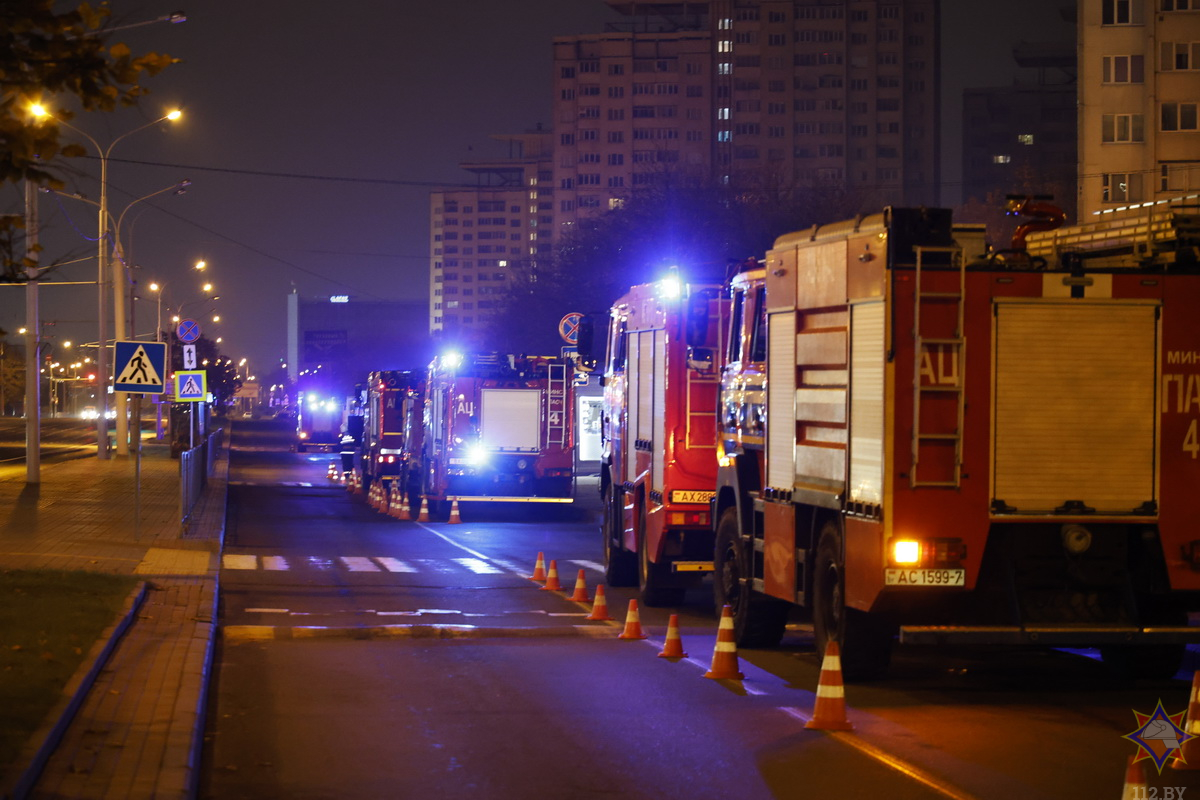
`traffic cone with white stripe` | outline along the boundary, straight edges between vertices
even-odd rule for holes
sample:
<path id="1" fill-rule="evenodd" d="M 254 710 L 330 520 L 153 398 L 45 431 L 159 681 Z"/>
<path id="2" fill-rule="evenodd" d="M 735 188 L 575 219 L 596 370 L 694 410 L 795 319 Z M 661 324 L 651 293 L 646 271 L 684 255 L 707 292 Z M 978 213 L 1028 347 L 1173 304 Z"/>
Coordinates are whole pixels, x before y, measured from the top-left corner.
<path id="1" fill-rule="evenodd" d="M 540 588 L 543 590 L 549 590 L 558 591 L 562 589 L 559 579 L 556 560 L 549 561 L 549 569 L 547 574 L 545 584 Z"/>
<path id="2" fill-rule="evenodd" d="M 422 522 L 428 522 L 430 521 L 427 497 L 423 496 L 417 521 Z"/>
<path id="3" fill-rule="evenodd" d="M 1183 742 L 1171 764 L 1171 769 L 1182 770 L 1195 770 L 1200 769 L 1200 670 L 1194 673 L 1188 710 L 1184 727 L 1184 732 L 1194 737 L 1187 739 Z"/>
<path id="4" fill-rule="evenodd" d="M 732 610 L 731 606 L 727 604 L 723 607 L 718 629 L 710 670 L 703 676 L 712 679 L 743 679 L 744 675 L 738 670 L 738 658 L 736 648 Z"/>
<path id="5" fill-rule="evenodd" d="M 458 523 L 462 523 L 457 498 L 453 499 L 448 522 L 452 524 Z"/>
<path id="6" fill-rule="evenodd" d="M 533 581 L 544 582 L 546 579 L 544 553 L 539 551 L 536 559 L 534 573 L 528 578 Z"/>
<path id="7" fill-rule="evenodd" d="M 831 639 L 827 645 L 822 664 L 816 695 L 813 716 L 804 726 L 808 729 L 846 731 L 854 729 L 846 716 L 846 710 L 843 678 L 840 660 L 840 648 L 837 642 Z"/>
<path id="8" fill-rule="evenodd" d="M 621 639 L 647 639 L 641 627 L 637 599 L 630 599 L 627 615 L 623 632 L 617 637 Z"/>
<path id="9" fill-rule="evenodd" d="M 397 519 L 404 521 L 409 521 L 412 519 L 408 496 L 408 492 L 402 489 L 400 492 L 400 503 L 397 515 L 396 514 Z"/>
<path id="10" fill-rule="evenodd" d="M 585 569 L 579 569 L 576 582 L 574 588 L 574 593 L 570 599 L 574 602 L 588 602 L 588 598 L 585 579 Z"/>
<path id="11" fill-rule="evenodd" d="M 1147 796 L 1147 784 L 1145 772 L 1140 762 L 1135 761 L 1135 756 L 1128 757 L 1121 800 L 1144 800 Z"/>
<path id="12" fill-rule="evenodd" d="M 679 614 L 670 614 L 663 650 L 657 654 L 659 658 L 687 658 L 687 653 L 683 651 L 679 627 Z"/>
<path id="13" fill-rule="evenodd" d="M 605 592 L 604 584 L 599 584 L 596 589 L 592 610 L 586 619 L 590 621 L 609 621 L 614 619 L 609 615 Z"/>

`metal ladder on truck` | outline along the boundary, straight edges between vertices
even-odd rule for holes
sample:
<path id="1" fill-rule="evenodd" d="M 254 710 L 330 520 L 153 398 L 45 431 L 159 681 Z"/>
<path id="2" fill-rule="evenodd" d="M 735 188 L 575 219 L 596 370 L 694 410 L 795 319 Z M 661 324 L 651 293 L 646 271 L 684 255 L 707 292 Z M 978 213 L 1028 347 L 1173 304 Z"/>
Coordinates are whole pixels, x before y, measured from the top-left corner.
<path id="1" fill-rule="evenodd" d="M 960 246 L 915 246 L 915 270 L 913 332 L 914 341 L 912 465 L 909 474 L 910 487 L 958 488 L 961 484 L 962 468 L 962 440 L 965 406 L 965 314 L 966 260 Z M 956 292 L 925 291 L 923 287 L 923 269 L 928 256 L 947 253 L 958 271 L 958 288 Z M 955 394 L 956 416 L 953 431 L 923 429 L 922 401 L 931 395 L 949 393 Z M 950 360 L 955 381 L 952 385 L 922 385 L 921 376 L 927 347 L 936 347 Z M 930 308 L 934 304 L 955 306 L 953 336 L 927 337 L 922 324 L 922 310 Z M 953 461 L 951 471 L 926 478 L 920 472 L 923 445 L 953 446 Z"/>
<path id="2" fill-rule="evenodd" d="M 547 382 L 547 409 L 546 444 L 566 447 L 568 438 L 567 380 L 567 365 L 560 361 L 548 363 Z"/>

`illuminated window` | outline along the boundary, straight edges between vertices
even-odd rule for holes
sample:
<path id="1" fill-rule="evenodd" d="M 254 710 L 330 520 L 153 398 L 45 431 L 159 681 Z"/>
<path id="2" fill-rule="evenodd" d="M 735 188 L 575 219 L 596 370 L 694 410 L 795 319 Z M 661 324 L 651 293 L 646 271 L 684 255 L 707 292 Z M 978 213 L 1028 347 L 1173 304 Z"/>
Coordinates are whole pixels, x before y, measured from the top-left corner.
<path id="1" fill-rule="evenodd" d="M 1006 164 L 1011 162 L 1011 155 L 994 155 L 992 158 L 992 163 L 997 164 Z"/>
<path id="2" fill-rule="evenodd" d="M 1034 134 L 1021 134 L 1017 137 L 1019 145 L 1020 144 L 1029 146 L 1034 144 Z"/>
<path id="3" fill-rule="evenodd" d="M 1102 119 L 1102 142 L 1111 143 L 1121 143 L 1140 142 L 1144 141 L 1144 114 L 1103 114 Z"/>

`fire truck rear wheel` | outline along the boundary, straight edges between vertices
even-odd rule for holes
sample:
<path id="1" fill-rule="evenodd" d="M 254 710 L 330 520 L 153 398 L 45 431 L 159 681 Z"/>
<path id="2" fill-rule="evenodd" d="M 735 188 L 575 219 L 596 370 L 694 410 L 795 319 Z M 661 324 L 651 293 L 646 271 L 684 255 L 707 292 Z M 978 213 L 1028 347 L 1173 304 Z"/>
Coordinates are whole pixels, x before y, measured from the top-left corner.
<path id="1" fill-rule="evenodd" d="M 609 586 L 622 587 L 636 585 L 638 580 L 635 555 L 620 547 L 622 516 L 620 501 L 610 486 L 603 496 L 603 517 L 601 523 L 606 582 Z"/>
<path id="2" fill-rule="evenodd" d="M 812 609 L 815 645 L 818 657 L 823 657 L 830 640 L 839 642 L 843 675 L 846 680 L 863 680 L 877 676 L 885 671 L 890 661 L 893 634 L 890 626 L 863 611 L 845 607 L 845 567 L 842 557 L 842 534 L 835 523 L 829 521 L 822 529 L 818 542 L 813 577 L 814 596 Z"/>
<path id="3" fill-rule="evenodd" d="M 783 636 L 791 606 L 785 602 L 764 596 L 754 591 L 750 585 L 751 571 L 747 549 L 741 540 L 736 508 L 728 508 L 721 515 L 717 530 L 714 557 L 714 593 L 717 615 L 721 614 L 724 606 L 729 605 L 732 609 L 736 645 L 746 647 L 772 647 L 779 644 Z"/>

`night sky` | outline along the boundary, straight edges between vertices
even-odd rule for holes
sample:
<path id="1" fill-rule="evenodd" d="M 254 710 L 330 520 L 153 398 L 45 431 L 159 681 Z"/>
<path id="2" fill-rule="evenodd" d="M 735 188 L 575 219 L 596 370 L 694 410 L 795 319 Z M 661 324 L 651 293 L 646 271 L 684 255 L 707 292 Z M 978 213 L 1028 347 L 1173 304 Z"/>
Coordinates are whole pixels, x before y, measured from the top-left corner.
<path id="1" fill-rule="evenodd" d="M 270 0 L 182 0 L 178 3 L 112 0 L 116 19 L 132 23 L 183 10 L 187 23 L 143 26 L 115 35 L 137 51 L 157 50 L 184 60 L 146 83 L 151 91 L 139 107 L 112 114 L 77 115 L 72 122 L 103 145 L 178 106 L 185 119 L 132 134 L 114 147 L 109 165 L 110 207 L 116 217 L 134 200 L 185 178 L 193 182 L 185 195 L 164 194 L 128 208 L 121 235 L 139 283 L 166 281 L 163 315 L 181 303 L 234 360 L 248 356 L 253 373 L 282 360 L 286 345 L 285 297 L 294 287 L 303 296 L 349 294 L 371 299 L 411 299 L 427 297 L 429 191 L 472 179 L 457 164 L 503 153 L 487 136 L 551 125 L 551 37 L 597 31 L 615 17 L 601 0 L 345 0 L 337 4 Z M 960 96 L 965 87 L 1005 85 L 1014 79 L 1010 48 L 1017 40 L 1042 40 L 1072 30 L 1057 20 L 1056 4 L 1037 0 L 1013 0 L 1000 6 L 980 0 L 944 0 L 944 203 L 958 202 Z M 79 201 L 41 195 L 43 262 L 85 259 L 56 269 L 49 280 L 94 281 L 96 209 Z M 96 341 L 95 285 L 44 287 L 40 311 L 52 343 Z M 24 320 L 23 291 L 0 289 L 0 325 L 13 341 Z M 71 160 L 68 188 L 97 200 L 98 160 Z M 139 289 L 135 323 L 138 334 L 152 333 L 157 308 L 153 294 Z M 201 304 L 200 275 L 189 268 L 202 258 L 220 301 Z M 0 213 L 20 213 L 22 195 L 17 187 L 0 187 Z"/>

